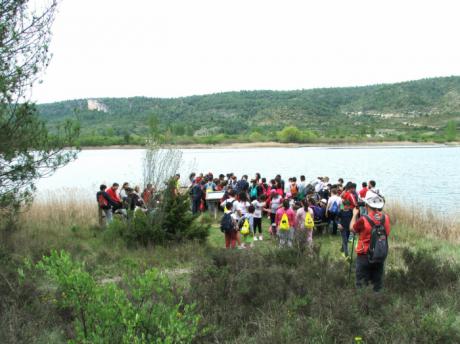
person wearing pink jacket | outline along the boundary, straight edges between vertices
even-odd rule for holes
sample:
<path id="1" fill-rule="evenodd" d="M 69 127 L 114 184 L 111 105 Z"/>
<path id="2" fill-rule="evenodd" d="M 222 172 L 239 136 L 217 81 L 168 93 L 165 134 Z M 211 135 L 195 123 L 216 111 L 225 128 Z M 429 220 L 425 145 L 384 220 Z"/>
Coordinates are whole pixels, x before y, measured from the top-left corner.
<path id="1" fill-rule="evenodd" d="M 296 224 L 296 215 L 290 206 L 289 200 L 283 200 L 283 206 L 277 210 L 275 220 L 276 226 L 280 241 L 280 247 L 289 246 L 287 247 L 292 247 L 294 237 L 294 233 Z M 281 223 L 285 213 L 288 219 L 288 224 Z"/>

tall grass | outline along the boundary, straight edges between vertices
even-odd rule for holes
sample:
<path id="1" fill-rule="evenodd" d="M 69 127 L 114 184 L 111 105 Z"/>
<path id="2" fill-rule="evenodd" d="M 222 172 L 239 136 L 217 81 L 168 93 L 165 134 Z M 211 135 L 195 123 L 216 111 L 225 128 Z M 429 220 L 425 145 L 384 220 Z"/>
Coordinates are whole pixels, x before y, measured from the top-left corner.
<path id="1" fill-rule="evenodd" d="M 446 215 L 444 216 L 439 213 L 434 213 L 432 209 L 413 205 L 411 206 L 402 205 L 402 202 L 394 202 L 389 204 L 389 205 L 385 210 L 390 216 L 392 224 L 403 226 L 409 230 L 426 237 L 446 240 L 457 243 L 460 242 L 460 222 L 453 216 Z"/>

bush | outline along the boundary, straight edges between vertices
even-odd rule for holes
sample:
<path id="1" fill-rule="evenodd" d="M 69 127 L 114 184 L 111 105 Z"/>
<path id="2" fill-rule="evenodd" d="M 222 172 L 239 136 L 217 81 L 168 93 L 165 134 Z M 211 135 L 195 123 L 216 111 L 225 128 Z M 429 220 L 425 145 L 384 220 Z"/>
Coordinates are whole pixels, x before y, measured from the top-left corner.
<path id="1" fill-rule="evenodd" d="M 458 283 L 459 266 L 445 266 L 436 262 L 431 253 L 423 251 L 405 256 L 406 266 L 396 273 L 390 271 L 384 292 L 375 294 L 371 289 L 355 290 L 354 280 L 348 281 L 348 263 L 336 262 L 320 255 L 318 249 L 311 252 L 285 249 L 264 251 L 226 251 L 218 250 L 210 252 L 210 266 L 200 266 L 193 274 L 191 282 L 192 288 L 188 297 L 189 302 L 197 303 L 197 309 L 203 318 L 203 325 L 209 328 L 212 335 L 201 338 L 202 342 L 282 343 L 288 342 L 297 343 L 313 342 L 324 343 L 352 343 L 355 337 L 362 337 L 364 343 L 405 342 L 429 343 L 442 341 L 455 342 L 460 341 L 460 323 L 457 316 L 460 307 L 449 300 L 460 296 L 460 287 Z M 438 284 L 417 279 L 408 280 L 423 267 L 427 274 L 432 274 L 431 280 L 440 279 Z M 426 312 L 434 306 L 435 312 Z"/>
<path id="2" fill-rule="evenodd" d="M 134 244 L 139 243 L 143 245 L 154 244 L 162 244 L 168 242 L 182 242 L 186 240 L 198 240 L 204 242 L 208 236 L 211 224 L 211 221 L 203 221 L 203 218 L 197 218 L 191 212 L 190 207 L 189 194 L 179 194 L 176 189 L 176 185 L 174 180 L 170 180 L 167 187 L 163 192 L 159 206 L 152 210 L 150 214 L 146 214 L 141 211 L 130 212 L 128 218 L 124 220 L 114 220 L 110 225 L 108 231 L 118 233 L 130 244 Z"/>
<path id="3" fill-rule="evenodd" d="M 191 343 L 198 334 L 198 326 L 200 319 L 194 312 L 195 305 L 185 304 L 172 293 L 170 284 L 166 277 L 154 269 L 148 270 L 140 275 L 135 275 L 126 280 L 125 290 L 112 283 L 97 283 L 89 273 L 85 271 L 84 265 L 73 261 L 65 251 L 58 252 L 52 251 L 50 256 L 44 258 L 36 265 L 38 269 L 45 272 L 58 286 L 56 299 L 60 308 L 66 310 L 71 313 L 75 334 L 70 342 L 75 343 Z"/>

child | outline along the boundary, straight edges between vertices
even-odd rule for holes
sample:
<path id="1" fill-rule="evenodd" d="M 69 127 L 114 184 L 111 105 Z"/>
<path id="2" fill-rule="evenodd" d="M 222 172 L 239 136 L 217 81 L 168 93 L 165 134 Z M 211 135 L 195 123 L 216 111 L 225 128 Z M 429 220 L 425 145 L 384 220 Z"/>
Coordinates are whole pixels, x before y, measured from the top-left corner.
<path id="1" fill-rule="evenodd" d="M 341 250 L 342 254 L 345 258 L 349 258 L 348 249 L 348 243 L 350 232 L 350 224 L 353 214 L 351 204 L 349 200 L 343 200 L 343 209 L 339 211 L 337 219 L 338 223 L 338 227 L 341 232 L 342 238 L 342 246 Z"/>
<path id="2" fill-rule="evenodd" d="M 248 212 L 241 217 L 239 221 L 239 226 L 241 237 L 242 245 L 245 249 L 246 248 L 252 247 L 252 240 L 254 236 L 254 214 L 255 208 L 252 204 L 248 208 Z"/>
<path id="3" fill-rule="evenodd" d="M 277 232 L 276 231 L 276 213 L 279 207 L 281 206 L 282 202 L 282 198 L 276 190 L 272 190 L 271 192 L 270 201 L 270 209 L 267 209 L 270 213 L 271 228 L 270 233 L 273 236 L 275 236 Z"/>
<path id="4" fill-rule="evenodd" d="M 296 224 L 295 218 L 295 214 L 291 207 L 290 208 L 289 200 L 285 199 L 283 203 L 282 207 L 277 210 L 276 215 L 276 225 L 279 233 L 280 241 L 280 247 L 284 247 L 287 244 L 288 247 L 292 247 L 292 243 L 294 235 L 294 232 Z"/>
<path id="5" fill-rule="evenodd" d="M 227 203 L 225 206 L 224 214 L 221 220 L 221 230 L 225 235 L 225 245 L 227 249 L 231 247 L 231 248 L 235 248 L 237 239 L 236 221 L 233 213 L 231 210 L 233 205 L 231 203 Z"/>
<path id="6" fill-rule="evenodd" d="M 262 231 L 262 209 L 266 206 L 265 199 L 266 201 L 266 197 L 263 193 L 257 199 L 252 202 L 252 206 L 255 208 L 254 215 L 254 241 L 260 240 L 261 241 L 263 240 Z M 259 232 L 259 236 L 257 239 L 257 229 Z"/>

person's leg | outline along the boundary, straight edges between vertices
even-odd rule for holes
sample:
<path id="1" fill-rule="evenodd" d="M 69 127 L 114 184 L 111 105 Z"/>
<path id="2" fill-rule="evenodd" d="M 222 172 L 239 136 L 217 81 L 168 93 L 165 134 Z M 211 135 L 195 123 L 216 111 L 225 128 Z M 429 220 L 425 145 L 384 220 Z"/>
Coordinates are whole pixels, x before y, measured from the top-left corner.
<path id="1" fill-rule="evenodd" d="M 230 246 L 231 242 L 231 233 L 229 232 L 225 232 L 225 246 L 227 250 Z"/>
<path id="2" fill-rule="evenodd" d="M 195 214 L 198 212 L 199 202 L 198 202 L 195 200 L 193 200 L 192 203 L 192 213 Z"/>
<path id="3" fill-rule="evenodd" d="M 294 228 L 290 228 L 287 232 L 287 241 L 288 247 L 292 247 L 293 245 L 293 241 L 295 232 Z"/>
<path id="4" fill-rule="evenodd" d="M 342 251 L 346 257 L 347 255 L 348 257 L 348 233 L 344 228 L 341 232 L 342 242 Z"/>
<path id="5" fill-rule="evenodd" d="M 371 264 L 370 265 L 370 280 L 373 285 L 373 289 L 376 293 L 382 289 L 383 285 L 384 264 L 385 263 L 373 263 Z"/>
<path id="6" fill-rule="evenodd" d="M 108 210 L 104 210 L 105 215 L 106 219 L 106 225 L 110 224 L 112 222 L 113 218 L 112 209 L 106 209 Z"/>
<path id="7" fill-rule="evenodd" d="M 337 235 L 338 226 L 337 221 L 335 215 L 332 220 L 332 233 L 334 236 Z"/>
<path id="8" fill-rule="evenodd" d="M 284 247 L 285 243 L 285 232 L 284 230 L 280 230 L 278 233 L 279 237 L 279 247 Z"/>
<path id="9" fill-rule="evenodd" d="M 238 242 L 238 246 L 241 246 L 242 244 L 241 239 L 241 235 L 239 231 L 236 231 L 235 237 L 236 239 L 237 244 Z"/>
<path id="10" fill-rule="evenodd" d="M 369 264 L 368 259 L 366 255 L 358 255 L 356 259 L 356 284 L 357 288 L 360 288 L 368 285 L 370 278 Z"/>
<path id="11" fill-rule="evenodd" d="M 307 243 L 310 247 L 312 245 L 313 237 L 313 230 L 306 230 L 307 236 Z"/>

